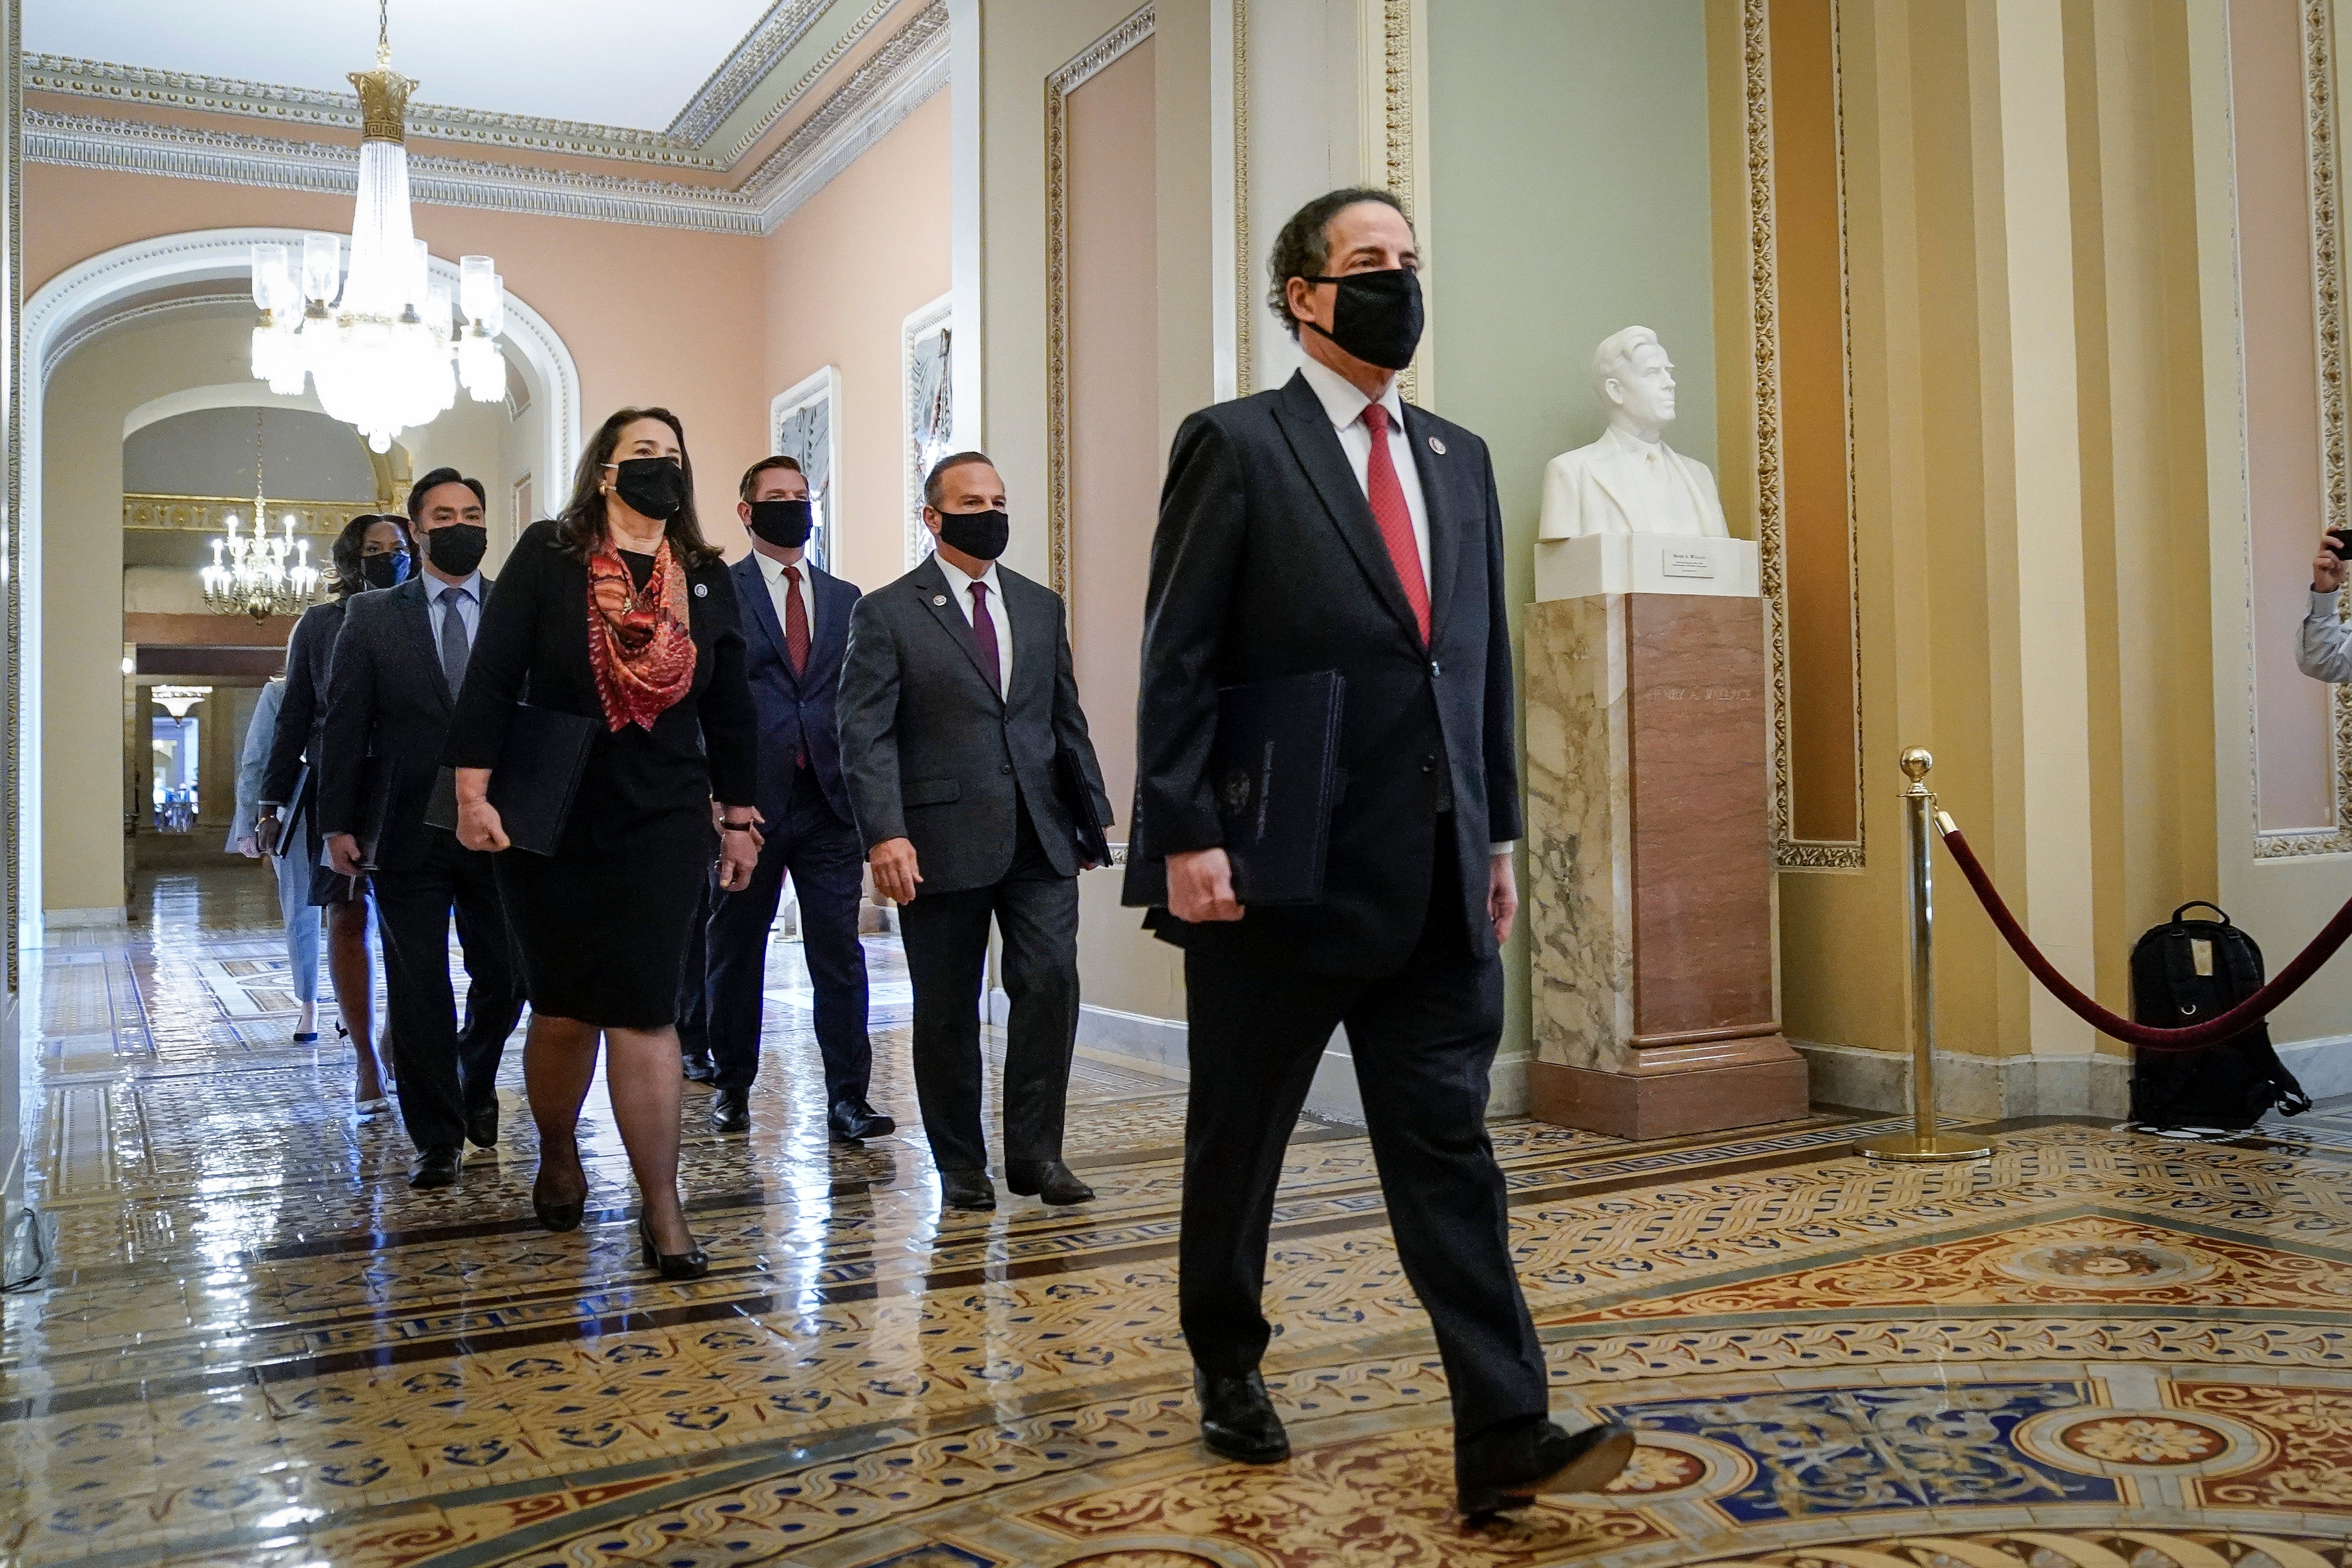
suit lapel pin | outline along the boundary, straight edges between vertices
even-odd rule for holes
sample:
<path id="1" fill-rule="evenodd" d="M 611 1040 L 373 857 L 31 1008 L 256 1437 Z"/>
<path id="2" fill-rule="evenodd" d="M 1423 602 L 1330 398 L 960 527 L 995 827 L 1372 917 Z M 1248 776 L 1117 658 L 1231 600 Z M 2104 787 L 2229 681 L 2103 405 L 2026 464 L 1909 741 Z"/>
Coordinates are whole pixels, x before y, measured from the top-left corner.
<path id="1" fill-rule="evenodd" d="M 946 596 L 942 595 L 935 595 L 931 602 L 936 606 L 944 606 L 948 602 Z"/>
<path id="2" fill-rule="evenodd" d="M 697 597 L 706 597 L 709 592 L 707 584 L 695 584 L 694 588 L 694 593 Z"/>
<path id="3" fill-rule="evenodd" d="M 1428 437 L 1428 446 L 1433 454 L 1440 456 L 1445 455 L 1447 450 L 1446 447 L 1443 440 L 1433 435 Z"/>

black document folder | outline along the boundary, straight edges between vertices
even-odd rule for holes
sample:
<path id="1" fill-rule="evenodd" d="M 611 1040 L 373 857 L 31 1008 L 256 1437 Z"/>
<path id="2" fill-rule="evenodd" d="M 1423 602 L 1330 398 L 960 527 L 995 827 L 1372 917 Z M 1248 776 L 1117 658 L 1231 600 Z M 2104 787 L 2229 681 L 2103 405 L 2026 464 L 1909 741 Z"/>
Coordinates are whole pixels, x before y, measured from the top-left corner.
<path id="1" fill-rule="evenodd" d="M 514 848 L 551 857 L 562 837 L 595 734 L 596 721 L 586 717 L 518 702 L 513 710 L 498 762 L 491 773 L 487 799 L 499 813 L 504 830 Z M 428 825 L 456 832 L 457 815 L 453 769 L 441 768 L 425 819 Z"/>
<path id="2" fill-rule="evenodd" d="M 1097 866 L 1109 865 L 1110 854 L 1096 796 L 1075 753 L 1066 748 L 1057 748 L 1055 762 L 1055 785 L 1061 800 L 1073 823 L 1075 838 L 1081 861 Z"/>
<path id="3" fill-rule="evenodd" d="M 308 799 L 311 780 L 311 770 L 306 762 L 300 767 L 289 802 L 281 806 L 278 838 L 272 853 L 280 859 L 292 850 L 298 826 L 306 824 L 306 811 L 315 809 L 315 804 Z M 310 836 L 307 831 L 298 835 L 307 843 Z"/>
<path id="4" fill-rule="evenodd" d="M 1339 742 L 1344 702 L 1344 678 L 1336 670 L 1259 681 L 1222 689 L 1207 777 L 1222 823 L 1236 899 L 1245 906 L 1310 905 L 1321 900 L 1330 820 L 1339 793 Z M 1149 869 L 1156 896 L 1128 901 L 1166 907 L 1164 863 Z M 1149 827 L 1139 814 L 1133 828 L 1142 845 L 1149 846 Z"/>

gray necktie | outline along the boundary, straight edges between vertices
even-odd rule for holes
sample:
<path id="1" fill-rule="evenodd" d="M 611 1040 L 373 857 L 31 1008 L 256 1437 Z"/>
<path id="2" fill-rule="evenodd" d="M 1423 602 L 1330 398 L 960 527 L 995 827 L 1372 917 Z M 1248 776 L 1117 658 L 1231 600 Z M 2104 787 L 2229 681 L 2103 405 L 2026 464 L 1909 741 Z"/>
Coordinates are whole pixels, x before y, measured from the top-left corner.
<path id="1" fill-rule="evenodd" d="M 462 686 L 469 656 L 469 640 L 459 605 L 471 601 L 471 595 L 466 588 L 452 585 L 440 590 L 439 597 L 444 613 L 439 636 L 439 653 L 452 699 L 456 698 Z"/>

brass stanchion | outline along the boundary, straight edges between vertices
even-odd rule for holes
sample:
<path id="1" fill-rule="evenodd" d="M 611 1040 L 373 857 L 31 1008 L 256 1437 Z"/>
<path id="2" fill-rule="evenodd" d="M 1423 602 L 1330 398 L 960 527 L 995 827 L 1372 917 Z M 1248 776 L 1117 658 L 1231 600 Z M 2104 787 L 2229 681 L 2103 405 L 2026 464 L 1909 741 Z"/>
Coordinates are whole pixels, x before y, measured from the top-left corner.
<path id="1" fill-rule="evenodd" d="M 1910 1163 L 1938 1163 L 1985 1159 L 1992 1152 L 1987 1142 L 1938 1132 L 1933 1080 L 1934 1024 L 1932 860 L 1932 824 L 1935 798 L 1924 781 L 1933 763 L 1929 752 L 1915 747 L 1903 752 L 1899 763 L 1911 783 L 1905 793 L 1909 836 L 1911 939 L 1914 1131 L 1858 1141 L 1854 1152 L 1869 1159 Z"/>

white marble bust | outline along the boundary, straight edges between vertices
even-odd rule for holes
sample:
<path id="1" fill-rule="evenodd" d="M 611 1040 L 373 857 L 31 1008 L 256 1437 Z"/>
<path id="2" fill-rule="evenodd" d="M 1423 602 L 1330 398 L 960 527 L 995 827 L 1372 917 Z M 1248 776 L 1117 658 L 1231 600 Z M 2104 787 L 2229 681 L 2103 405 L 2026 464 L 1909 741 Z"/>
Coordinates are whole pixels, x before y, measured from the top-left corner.
<path id="1" fill-rule="evenodd" d="M 1671 450 L 1662 437 L 1675 416 L 1675 386 L 1669 357 L 1652 330 L 1633 325 L 1611 335 L 1596 350 L 1591 371 L 1596 392 L 1612 411 L 1608 428 L 1597 442 L 1554 458 L 1547 467 L 1538 535 L 1541 540 L 1561 540 L 1599 533 L 1675 534 L 1729 537 L 1712 473 L 1705 464 Z"/>

